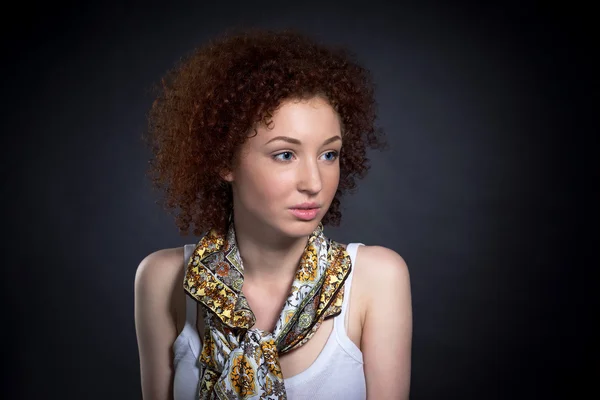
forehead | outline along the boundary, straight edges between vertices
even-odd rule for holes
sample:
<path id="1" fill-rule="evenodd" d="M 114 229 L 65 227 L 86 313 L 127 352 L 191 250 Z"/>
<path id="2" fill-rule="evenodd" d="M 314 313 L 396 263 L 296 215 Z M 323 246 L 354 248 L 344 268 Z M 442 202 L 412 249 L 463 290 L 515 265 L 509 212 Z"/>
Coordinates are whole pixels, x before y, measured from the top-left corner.
<path id="1" fill-rule="evenodd" d="M 333 135 L 340 135 L 341 131 L 340 120 L 338 115 L 329 102 L 321 97 L 313 97 L 308 99 L 288 99 L 283 101 L 273 114 L 269 124 L 260 124 L 257 128 L 257 133 L 256 138 L 260 141 L 267 141 L 274 136 L 283 135 L 296 138 L 302 141 L 320 140 L 324 137 L 328 138 Z"/>

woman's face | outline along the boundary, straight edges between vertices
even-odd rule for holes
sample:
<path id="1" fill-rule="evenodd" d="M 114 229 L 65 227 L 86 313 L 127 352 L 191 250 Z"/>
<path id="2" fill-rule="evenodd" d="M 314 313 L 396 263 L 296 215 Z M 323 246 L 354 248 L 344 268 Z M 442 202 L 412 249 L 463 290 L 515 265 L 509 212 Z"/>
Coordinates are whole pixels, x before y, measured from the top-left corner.
<path id="1" fill-rule="evenodd" d="M 286 100 L 274 113 L 270 127 L 262 125 L 257 128 L 257 135 L 250 138 L 242 145 L 237 163 L 233 171 L 226 175 L 225 179 L 232 183 L 234 207 L 236 220 L 241 219 L 246 226 L 269 227 L 287 236 L 294 237 L 309 235 L 316 227 L 327 211 L 337 190 L 340 175 L 339 156 L 342 144 L 341 129 L 338 116 L 326 100 L 320 97 L 314 97 L 308 100 Z"/>

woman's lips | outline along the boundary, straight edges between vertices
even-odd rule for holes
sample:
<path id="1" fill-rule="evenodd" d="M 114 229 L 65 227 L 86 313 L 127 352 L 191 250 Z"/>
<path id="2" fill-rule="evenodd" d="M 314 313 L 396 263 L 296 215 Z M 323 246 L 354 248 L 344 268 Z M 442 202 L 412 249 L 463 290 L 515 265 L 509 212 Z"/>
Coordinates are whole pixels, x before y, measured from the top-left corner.
<path id="1" fill-rule="evenodd" d="M 320 209 L 318 208 L 311 208 L 309 209 L 290 209 L 293 215 L 294 215 L 298 218 L 304 220 L 310 220 L 314 219 L 317 215 Z"/>

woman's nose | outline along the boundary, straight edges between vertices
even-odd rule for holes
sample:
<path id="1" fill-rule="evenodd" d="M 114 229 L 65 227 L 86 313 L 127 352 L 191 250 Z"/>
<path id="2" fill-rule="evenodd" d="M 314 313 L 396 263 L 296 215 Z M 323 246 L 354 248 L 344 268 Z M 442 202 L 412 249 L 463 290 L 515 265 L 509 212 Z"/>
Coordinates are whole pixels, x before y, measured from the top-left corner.
<path id="1" fill-rule="evenodd" d="M 299 169 L 300 167 L 298 182 L 298 190 L 308 192 L 314 194 L 320 192 L 322 187 L 321 173 L 318 164 L 316 160 L 307 160 L 299 165 Z"/>

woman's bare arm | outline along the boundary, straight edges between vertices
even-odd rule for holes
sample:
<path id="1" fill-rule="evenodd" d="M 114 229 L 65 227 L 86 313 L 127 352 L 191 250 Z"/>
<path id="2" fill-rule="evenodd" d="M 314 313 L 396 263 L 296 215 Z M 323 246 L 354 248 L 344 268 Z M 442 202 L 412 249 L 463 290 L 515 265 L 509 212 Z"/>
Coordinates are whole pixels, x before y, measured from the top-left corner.
<path id="1" fill-rule="evenodd" d="M 376 400 L 399 399 L 408 399 L 410 387 L 412 328 L 412 312 L 410 283 L 408 269 L 402 257 L 392 250 L 378 246 L 368 246 L 361 250 L 361 262 L 369 274 L 364 274 L 369 292 L 361 343 L 367 388 L 367 398 Z"/>
<path id="2" fill-rule="evenodd" d="M 182 248 L 158 250 L 143 259 L 137 269 L 134 288 L 135 296 L 135 323 L 139 354 L 142 392 L 143 400 L 165 400 L 172 399 L 173 365 L 173 352 L 172 347 L 177 335 L 175 308 L 175 295 L 177 291 L 177 282 L 182 283 L 183 255 Z"/>

